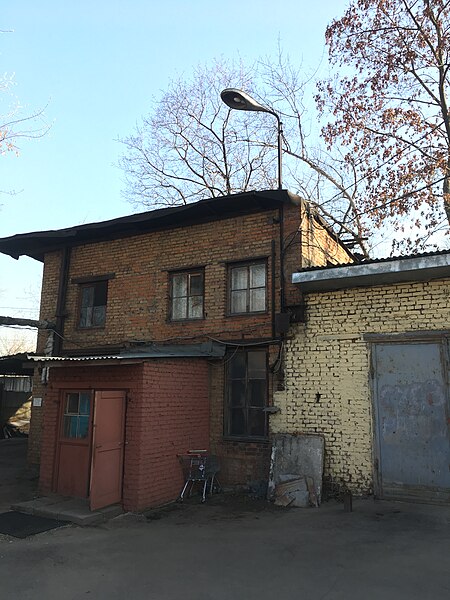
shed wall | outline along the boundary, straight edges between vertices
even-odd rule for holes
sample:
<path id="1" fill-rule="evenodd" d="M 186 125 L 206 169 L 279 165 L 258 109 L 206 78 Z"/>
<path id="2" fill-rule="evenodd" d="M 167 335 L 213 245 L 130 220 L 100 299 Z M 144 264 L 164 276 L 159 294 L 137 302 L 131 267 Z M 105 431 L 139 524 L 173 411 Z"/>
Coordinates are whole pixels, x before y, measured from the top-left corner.
<path id="1" fill-rule="evenodd" d="M 160 505 L 175 499 L 180 491 L 183 479 L 177 456 L 192 448 L 209 448 L 209 436 L 208 367 L 206 361 L 198 359 L 156 360 L 134 366 L 115 366 L 72 368 L 53 368 L 45 394 L 43 408 L 44 413 L 43 442 L 41 456 L 40 490 L 43 494 L 53 492 L 53 480 L 55 465 L 60 391 L 64 389 L 126 389 L 128 394 L 126 421 L 123 492 L 123 505 L 125 510 L 137 511 L 152 506 Z"/>
<path id="2" fill-rule="evenodd" d="M 371 492 L 373 488 L 373 445 L 370 364 L 370 345 L 364 338 L 364 334 L 397 334 L 450 329 L 450 282 L 446 280 L 433 281 L 344 290 L 326 293 L 311 293 L 306 296 L 307 308 L 307 323 L 293 327 L 291 339 L 287 342 L 285 369 L 285 391 L 274 393 L 274 404 L 281 408 L 281 413 L 270 418 L 272 432 L 297 432 L 320 433 L 325 436 L 325 476 L 338 484 L 344 483 L 357 493 Z"/>

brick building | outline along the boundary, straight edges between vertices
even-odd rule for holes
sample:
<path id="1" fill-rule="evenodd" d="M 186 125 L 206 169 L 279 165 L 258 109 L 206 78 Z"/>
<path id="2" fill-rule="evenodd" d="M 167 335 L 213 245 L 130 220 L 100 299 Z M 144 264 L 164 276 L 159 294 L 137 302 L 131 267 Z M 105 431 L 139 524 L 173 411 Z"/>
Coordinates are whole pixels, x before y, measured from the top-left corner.
<path id="1" fill-rule="evenodd" d="M 365 262 L 360 264 L 304 270 L 294 274 L 293 279 L 306 301 L 306 322 L 293 325 L 286 346 L 285 389 L 274 393 L 274 403 L 282 410 L 271 418 L 272 432 L 295 433 L 301 432 L 322 434 L 325 439 L 325 475 L 328 482 L 338 488 L 346 487 L 359 494 L 373 493 L 386 498 L 450 501 L 449 370 L 450 308 L 450 252 Z"/>
<path id="2" fill-rule="evenodd" d="M 283 387 L 282 348 L 289 323 L 303 319 L 303 300 L 297 285 L 291 283 L 291 273 L 305 266 L 352 262 L 352 255 L 306 202 L 284 190 L 238 194 L 56 231 L 22 234 L 0 240 L 0 251 L 13 256 L 28 255 L 44 263 L 40 320 L 49 324 L 38 336 L 29 459 L 41 465 L 40 488 L 42 493 L 56 492 L 70 496 L 89 497 L 92 509 L 121 501 L 126 510 L 138 510 L 175 499 L 183 480 L 176 456 L 191 448 L 206 449 L 220 456 L 222 483 L 240 484 L 267 479 L 271 409 L 274 389 Z"/>

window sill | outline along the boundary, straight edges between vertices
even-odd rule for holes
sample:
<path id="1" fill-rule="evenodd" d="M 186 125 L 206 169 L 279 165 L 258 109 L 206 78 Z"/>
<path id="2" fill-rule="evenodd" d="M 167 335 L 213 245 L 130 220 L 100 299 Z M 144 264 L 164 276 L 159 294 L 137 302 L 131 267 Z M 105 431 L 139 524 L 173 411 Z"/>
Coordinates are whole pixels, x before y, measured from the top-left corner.
<path id="1" fill-rule="evenodd" d="M 177 324 L 184 323 L 189 323 L 203 321 L 205 320 L 205 317 L 197 317 L 195 318 L 175 319 L 167 319 L 166 323 L 173 323 Z"/>
<path id="2" fill-rule="evenodd" d="M 264 311 L 255 311 L 251 312 L 251 311 L 243 313 L 228 313 L 227 312 L 226 317 L 230 318 L 237 317 L 244 317 L 259 316 L 268 315 L 270 311 L 266 310 Z"/>
<path id="3" fill-rule="evenodd" d="M 223 436 L 222 440 L 225 442 L 250 443 L 261 444 L 268 444 L 270 441 L 268 436 L 262 437 L 264 436 L 256 437 L 234 436 L 226 435 L 228 436 Z"/>

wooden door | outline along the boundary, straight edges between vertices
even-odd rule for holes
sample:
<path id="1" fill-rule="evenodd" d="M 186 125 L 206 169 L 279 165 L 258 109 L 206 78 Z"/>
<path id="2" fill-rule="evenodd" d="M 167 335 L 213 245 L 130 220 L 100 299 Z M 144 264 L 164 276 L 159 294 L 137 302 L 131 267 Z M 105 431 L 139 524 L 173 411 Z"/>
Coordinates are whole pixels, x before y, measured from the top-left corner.
<path id="1" fill-rule="evenodd" d="M 90 509 L 94 510 L 120 502 L 122 498 L 124 431 L 126 395 L 124 391 L 113 390 L 111 391 L 96 391 L 95 396 L 93 422 L 92 455 L 90 486 Z"/>
<path id="2" fill-rule="evenodd" d="M 89 492 L 89 476 L 91 449 L 90 445 L 91 439 L 91 428 L 92 394 L 88 389 L 81 391 L 64 391 L 62 397 L 61 411 L 57 450 L 57 465 L 54 488 L 57 493 L 66 496 L 86 498 Z"/>

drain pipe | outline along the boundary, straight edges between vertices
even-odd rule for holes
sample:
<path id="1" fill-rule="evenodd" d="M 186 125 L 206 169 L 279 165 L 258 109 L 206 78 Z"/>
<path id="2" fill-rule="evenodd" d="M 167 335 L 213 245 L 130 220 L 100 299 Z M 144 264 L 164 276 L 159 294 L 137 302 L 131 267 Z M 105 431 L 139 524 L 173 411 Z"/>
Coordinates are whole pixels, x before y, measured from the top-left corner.
<path id="1" fill-rule="evenodd" d="M 66 315 L 65 309 L 69 274 L 71 253 L 71 247 L 65 246 L 62 251 L 60 266 L 58 293 L 56 312 L 56 333 L 53 346 L 53 355 L 58 355 L 61 353 L 62 345 L 62 337 L 64 334 L 64 327 Z"/>

